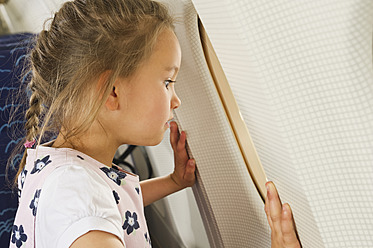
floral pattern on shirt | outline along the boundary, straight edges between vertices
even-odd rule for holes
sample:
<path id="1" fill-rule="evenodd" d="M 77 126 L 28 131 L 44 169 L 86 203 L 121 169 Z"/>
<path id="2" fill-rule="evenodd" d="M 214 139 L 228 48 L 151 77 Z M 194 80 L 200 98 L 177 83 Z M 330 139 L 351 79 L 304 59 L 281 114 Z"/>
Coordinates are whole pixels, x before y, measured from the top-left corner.
<path id="1" fill-rule="evenodd" d="M 37 159 L 34 163 L 34 167 L 31 172 L 31 174 L 35 174 L 33 173 L 39 172 L 47 165 L 53 161 L 49 160 L 50 156 L 48 154 L 47 156 L 40 160 L 41 159 Z"/>
<path id="2" fill-rule="evenodd" d="M 127 175 L 124 173 L 120 171 L 116 170 L 112 168 L 104 167 L 99 168 L 104 172 L 105 172 L 108 177 L 118 185 L 120 186 L 122 183 L 122 179 L 124 179 Z"/>
<path id="3" fill-rule="evenodd" d="M 119 204 L 120 197 L 119 197 L 118 193 L 114 190 L 113 189 L 113 194 L 117 205 L 118 204 Z"/>
<path id="4" fill-rule="evenodd" d="M 84 158 L 82 156 L 78 155 L 77 156 L 78 158 L 82 160 L 84 160 Z"/>
<path id="5" fill-rule="evenodd" d="M 18 204 L 19 204 L 22 192 L 21 188 L 20 190 L 19 188 L 17 192 L 18 194 Z"/>
<path id="6" fill-rule="evenodd" d="M 20 248 L 27 239 L 27 235 L 24 232 L 23 226 L 21 225 L 18 227 L 17 225 L 13 225 L 12 230 L 11 242 L 16 245 L 17 248 Z"/>
<path id="7" fill-rule="evenodd" d="M 28 171 L 25 169 L 23 169 L 20 175 L 21 187 L 22 188 L 23 188 L 26 177 Z"/>
<path id="8" fill-rule="evenodd" d="M 130 211 L 126 211 L 125 215 L 126 221 L 125 219 L 124 223 L 122 227 L 124 231 L 125 229 L 128 235 L 129 235 L 135 230 L 139 228 L 140 228 L 140 226 L 137 220 L 137 215 L 134 211 L 132 215 Z"/>
<path id="9" fill-rule="evenodd" d="M 41 190 L 40 188 L 39 190 L 35 190 L 37 191 L 35 192 L 33 200 L 31 202 L 29 207 L 31 208 L 29 209 L 32 209 L 33 216 L 36 216 L 37 209 L 40 196 Z"/>
<path id="10" fill-rule="evenodd" d="M 149 234 L 146 232 L 144 235 L 146 242 L 149 243 L 149 244 L 151 248 L 151 240 Z"/>

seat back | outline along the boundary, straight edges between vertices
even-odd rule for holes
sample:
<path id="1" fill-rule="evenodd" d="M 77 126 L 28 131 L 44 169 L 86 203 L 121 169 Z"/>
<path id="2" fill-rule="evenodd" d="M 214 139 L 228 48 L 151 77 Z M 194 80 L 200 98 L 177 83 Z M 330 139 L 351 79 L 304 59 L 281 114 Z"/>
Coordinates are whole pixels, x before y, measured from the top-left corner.
<path id="1" fill-rule="evenodd" d="M 20 142 L 24 137 L 23 129 L 25 121 L 22 113 L 27 105 L 27 98 L 26 93 L 21 86 L 25 83 L 28 76 L 23 74 L 24 64 L 28 57 L 27 52 L 30 45 L 30 39 L 32 35 L 28 33 L 9 35 L 0 37 L 0 247 L 9 247 L 10 233 L 12 228 L 15 214 L 18 205 L 17 196 L 17 191 L 12 189 L 12 180 L 16 173 L 16 166 L 22 158 L 21 154 L 16 155 L 13 161 L 14 167 L 10 167 L 8 171 L 6 171 L 7 162 L 16 144 Z M 17 97 L 21 97 L 22 101 L 17 100 Z M 10 121 L 10 116 L 13 119 Z"/>

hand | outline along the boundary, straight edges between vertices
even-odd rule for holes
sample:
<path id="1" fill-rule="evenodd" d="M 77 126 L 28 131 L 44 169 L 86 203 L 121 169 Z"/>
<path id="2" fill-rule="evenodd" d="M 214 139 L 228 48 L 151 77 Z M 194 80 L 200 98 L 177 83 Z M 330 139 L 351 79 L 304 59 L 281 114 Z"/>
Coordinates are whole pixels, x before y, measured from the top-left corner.
<path id="1" fill-rule="evenodd" d="M 267 219 L 271 229 L 271 248 L 300 248 L 301 246 L 297 233 L 292 213 L 290 206 L 286 203 L 282 204 L 275 186 L 272 182 L 266 182 L 267 192 L 267 196 L 265 200 L 265 210 L 267 217 Z"/>
<path id="2" fill-rule="evenodd" d="M 183 130 L 179 135 L 178 127 L 176 122 L 170 122 L 170 129 L 171 130 L 170 137 L 170 141 L 172 148 L 174 152 L 174 158 L 175 164 L 174 171 L 171 175 L 171 179 L 182 189 L 194 185 L 195 181 L 195 163 L 194 159 L 189 159 L 186 149 L 186 134 Z"/>

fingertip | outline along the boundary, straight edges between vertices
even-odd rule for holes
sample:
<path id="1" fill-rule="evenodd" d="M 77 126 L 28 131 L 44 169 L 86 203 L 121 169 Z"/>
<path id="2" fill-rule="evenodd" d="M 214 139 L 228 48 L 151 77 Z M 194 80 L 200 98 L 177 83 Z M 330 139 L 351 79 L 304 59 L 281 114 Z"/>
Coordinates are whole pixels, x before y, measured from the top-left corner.
<path id="1" fill-rule="evenodd" d="M 172 132 L 176 131 L 177 127 L 177 123 L 175 121 L 171 121 L 170 124 L 170 129 Z"/>
<path id="2" fill-rule="evenodd" d="M 195 165 L 195 160 L 193 159 L 189 159 L 188 164 L 190 167 L 194 167 Z"/>
<path id="3" fill-rule="evenodd" d="M 267 194 L 269 199 L 272 199 L 273 195 L 274 197 L 276 193 L 276 189 L 273 182 L 272 181 L 268 181 L 266 184 Z"/>
<path id="4" fill-rule="evenodd" d="M 294 220 L 292 216 L 292 211 L 289 204 L 285 203 L 286 204 L 283 204 L 281 227 L 282 231 L 284 244 L 290 247 L 301 247 L 300 242 L 298 237 Z"/>
<path id="5" fill-rule="evenodd" d="M 184 146 L 185 144 L 186 139 L 186 135 L 185 131 L 181 131 L 179 139 L 179 143 Z"/>
<path id="6" fill-rule="evenodd" d="M 194 183 L 195 177 L 195 160 L 193 159 L 189 159 L 187 163 L 186 172 L 186 179 L 189 180 L 189 181 Z"/>
<path id="7" fill-rule="evenodd" d="M 181 133 L 184 138 L 186 138 L 186 133 L 187 132 L 183 131 Z"/>
<path id="8" fill-rule="evenodd" d="M 284 219 L 291 219 L 292 213 L 290 206 L 288 203 L 284 203 L 282 207 L 282 214 Z"/>
<path id="9" fill-rule="evenodd" d="M 284 203 L 283 206 L 284 210 L 289 211 L 290 210 L 290 206 L 289 203 Z"/>
<path id="10" fill-rule="evenodd" d="M 267 181 L 265 185 L 267 192 L 267 198 L 269 196 L 270 192 L 270 185 L 272 182 L 271 181 Z"/>
<path id="11" fill-rule="evenodd" d="M 195 177 L 195 173 L 196 167 L 195 161 L 194 159 L 190 159 L 187 164 L 186 171 L 190 176 L 193 179 Z"/>
<path id="12" fill-rule="evenodd" d="M 269 192 L 269 198 L 270 200 L 278 198 L 281 202 L 280 197 L 278 191 L 274 183 L 272 182 L 274 181 L 270 181 L 266 183 L 267 191 L 268 194 Z"/>
<path id="13" fill-rule="evenodd" d="M 271 181 L 267 181 L 265 184 L 267 188 L 269 185 L 270 184 L 274 182 Z"/>

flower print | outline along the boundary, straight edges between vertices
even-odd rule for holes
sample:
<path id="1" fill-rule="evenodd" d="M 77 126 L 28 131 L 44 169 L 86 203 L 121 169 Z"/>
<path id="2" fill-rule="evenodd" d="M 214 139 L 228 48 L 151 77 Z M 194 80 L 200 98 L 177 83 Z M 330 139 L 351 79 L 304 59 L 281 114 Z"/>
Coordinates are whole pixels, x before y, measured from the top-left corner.
<path id="1" fill-rule="evenodd" d="M 18 227 L 17 225 L 13 225 L 12 229 L 12 233 L 11 242 L 15 244 L 17 248 L 21 247 L 23 244 L 24 241 L 25 243 L 27 239 L 27 235 L 24 232 L 23 226 L 21 225 Z"/>
<path id="2" fill-rule="evenodd" d="M 151 245 L 151 240 L 149 234 L 146 232 L 144 235 L 146 242 L 149 243 L 150 247 Z"/>
<path id="3" fill-rule="evenodd" d="M 18 189 L 18 204 L 19 204 L 21 196 L 22 190 L 20 189 Z"/>
<path id="4" fill-rule="evenodd" d="M 33 173 L 39 172 L 47 165 L 53 161 L 49 160 L 50 156 L 48 154 L 47 156 L 40 160 L 41 159 L 37 159 L 34 163 L 34 167 L 31 172 L 31 174 L 35 174 Z"/>
<path id="5" fill-rule="evenodd" d="M 21 187 L 22 188 L 23 188 L 26 176 L 28 171 L 24 169 L 23 169 L 20 175 Z"/>
<path id="6" fill-rule="evenodd" d="M 140 190 L 139 187 L 135 187 L 135 191 L 136 189 L 137 194 L 140 194 Z"/>
<path id="7" fill-rule="evenodd" d="M 124 173 L 120 171 L 116 170 L 112 168 L 104 167 L 103 167 L 99 169 L 105 172 L 107 176 L 117 184 L 120 186 L 122 181 L 127 175 Z"/>
<path id="8" fill-rule="evenodd" d="M 36 190 L 33 200 L 31 202 L 29 207 L 31 208 L 29 209 L 32 209 L 33 216 L 36 216 L 37 209 L 40 196 L 41 190 L 41 189 L 37 190 Z"/>
<path id="9" fill-rule="evenodd" d="M 113 194 L 117 205 L 118 204 L 119 204 L 120 197 L 119 197 L 118 193 L 114 190 L 113 189 Z"/>
<path id="10" fill-rule="evenodd" d="M 79 155 L 77 155 L 78 158 L 82 160 L 84 160 L 84 158 Z"/>
<path id="11" fill-rule="evenodd" d="M 133 229 L 138 229 L 140 226 L 137 220 L 137 215 L 134 211 L 132 215 L 130 211 L 126 211 L 125 215 L 126 219 L 122 227 L 125 231 L 127 228 L 127 233 L 128 235 L 132 233 L 135 230 Z"/>

